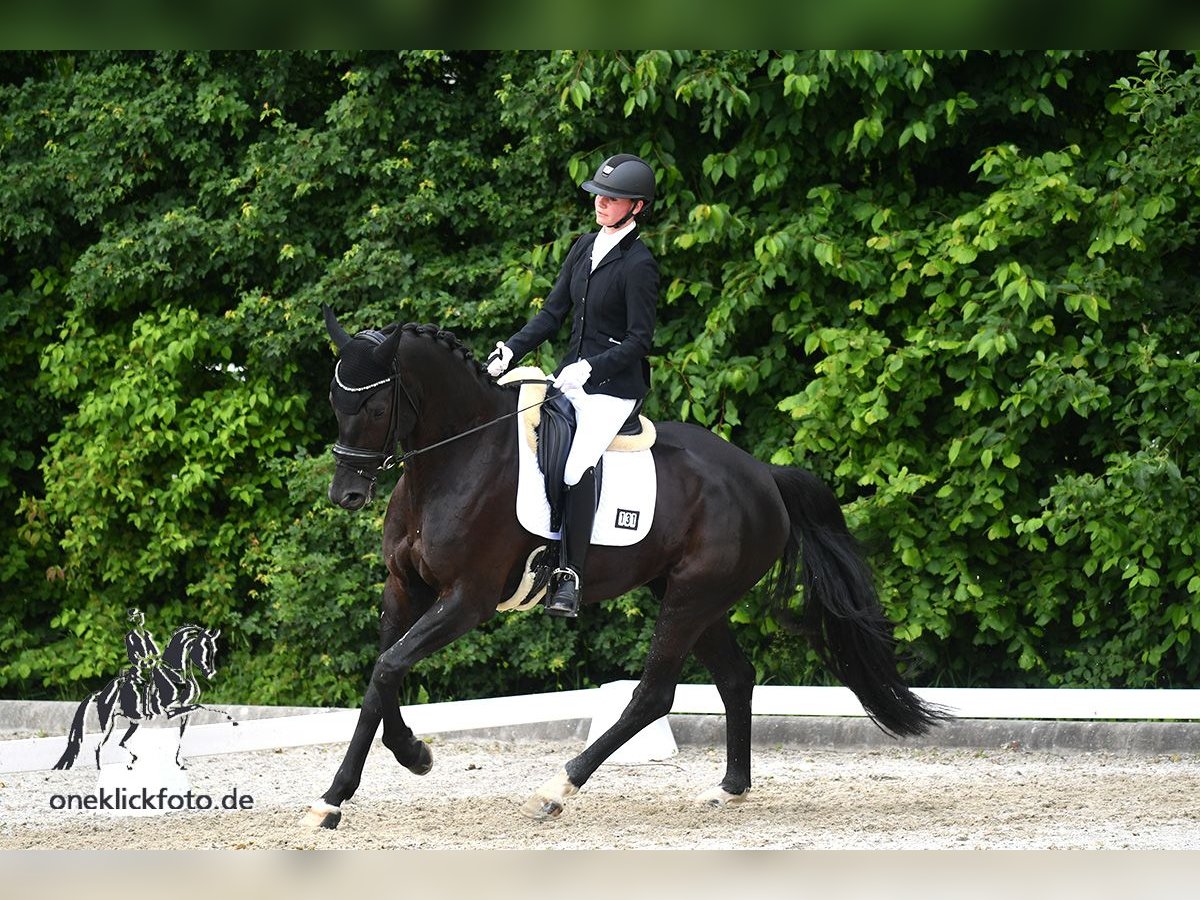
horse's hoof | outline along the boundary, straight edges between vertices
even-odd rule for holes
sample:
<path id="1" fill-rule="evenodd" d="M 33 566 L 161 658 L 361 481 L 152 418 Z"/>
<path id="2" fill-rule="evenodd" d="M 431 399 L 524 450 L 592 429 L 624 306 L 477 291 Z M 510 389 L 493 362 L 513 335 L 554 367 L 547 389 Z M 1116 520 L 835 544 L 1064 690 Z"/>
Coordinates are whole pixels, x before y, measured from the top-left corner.
<path id="1" fill-rule="evenodd" d="M 564 809 L 561 802 L 536 795 L 533 795 L 523 806 L 521 810 L 523 815 L 535 821 L 544 821 L 558 818 Z"/>
<path id="2" fill-rule="evenodd" d="M 427 743 L 417 740 L 417 759 L 413 762 L 407 762 L 405 758 L 406 754 L 402 755 L 402 751 L 390 745 L 386 739 L 382 742 L 386 748 L 391 751 L 397 762 L 416 775 L 425 775 L 432 769 L 433 763 L 432 753 Z"/>
<path id="3" fill-rule="evenodd" d="M 322 800 L 318 800 L 310 807 L 302 821 L 302 825 L 307 829 L 314 830 L 321 828 L 333 830 L 337 828 L 342 818 L 342 813 L 339 807 L 326 803 Z"/>
<path id="4" fill-rule="evenodd" d="M 425 775 L 433 768 L 433 756 L 428 744 L 421 742 L 420 746 L 421 750 L 420 756 L 417 762 L 406 766 L 410 771 L 417 775 Z"/>
<path id="5" fill-rule="evenodd" d="M 522 814 L 536 821 L 544 821 L 558 818 L 563 810 L 563 801 L 578 792 L 578 788 L 572 783 L 564 770 L 538 789 L 534 794 L 521 808 Z"/>
<path id="6" fill-rule="evenodd" d="M 696 799 L 696 803 L 715 808 L 721 808 L 739 805 L 745 801 L 750 791 L 749 787 L 740 794 L 735 794 L 725 791 L 722 787 L 718 786 L 702 792 Z"/>

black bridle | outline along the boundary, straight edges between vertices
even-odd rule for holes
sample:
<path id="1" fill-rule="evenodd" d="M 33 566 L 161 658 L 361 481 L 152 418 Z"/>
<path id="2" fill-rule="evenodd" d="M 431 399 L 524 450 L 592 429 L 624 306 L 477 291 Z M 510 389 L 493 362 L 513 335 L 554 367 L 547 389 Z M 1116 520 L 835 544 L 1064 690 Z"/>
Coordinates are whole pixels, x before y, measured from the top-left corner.
<path id="1" fill-rule="evenodd" d="M 343 390 L 354 393 L 368 392 L 367 397 L 392 382 L 400 388 L 393 391 L 393 402 L 388 431 L 381 450 L 375 450 L 343 444 L 339 441 L 333 445 L 332 450 L 337 466 L 350 469 L 360 476 L 375 480 L 379 472 L 393 468 L 409 457 L 408 453 L 398 458 L 395 453 L 400 436 L 398 431 L 401 409 L 401 398 L 407 401 L 416 418 L 417 408 L 394 365 L 392 373 L 388 378 L 360 387 L 353 387 L 344 383 L 339 376 L 340 360 L 335 367 L 334 380 L 337 386 Z M 373 469 L 376 474 L 368 475 L 367 469 Z"/>
<path id="2" fill-rule="evenodd" d="M 400 388 L 393 392 L 393 403 L 388 431 L 381 450 L 371 450 L 335 442 L 331 450 L 337 466 L 350 469 L 360 476 L 374 482 L 379 473 L 403 464 L 413 457 L 453 442 L 539 406 L 556 396 L 551 394 L 553 388 L 548 387 L 546 395 L 542 400 L 496 418 L 428 446 L 407 451 L 397 456 L 396 450 L 400 437 L 398 430 L 401 408 L 401 394 L 412 410 L 414 418 L 418 415 L 417 407 L 395 367 L 389 377 L 362 387 L 351 387 L 342 382 L 338 374 L 339 362 L 335 368 L 334 379 L 337 386 L 347 391 L 357 393 L 378 391 L 391 382 Z M 374 467 L 374 474 L 366 474 L 370 467 Z"/>

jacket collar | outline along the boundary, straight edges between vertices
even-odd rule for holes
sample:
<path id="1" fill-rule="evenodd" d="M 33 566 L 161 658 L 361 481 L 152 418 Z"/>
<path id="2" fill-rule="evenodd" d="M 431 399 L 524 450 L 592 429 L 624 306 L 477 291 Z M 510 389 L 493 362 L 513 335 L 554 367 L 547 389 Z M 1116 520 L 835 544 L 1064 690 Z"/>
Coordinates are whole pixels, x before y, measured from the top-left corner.
<path id="1" fill-rule="evenodd" d="M 639 226 L 635 223 L 633 228 L 609 251 L 596 267 L 597 270 L 621 258 L 631 247 L 635 241 L 639 239 Z M 599 232 L 591 232 L 589 236 L 593 245 Z"/>

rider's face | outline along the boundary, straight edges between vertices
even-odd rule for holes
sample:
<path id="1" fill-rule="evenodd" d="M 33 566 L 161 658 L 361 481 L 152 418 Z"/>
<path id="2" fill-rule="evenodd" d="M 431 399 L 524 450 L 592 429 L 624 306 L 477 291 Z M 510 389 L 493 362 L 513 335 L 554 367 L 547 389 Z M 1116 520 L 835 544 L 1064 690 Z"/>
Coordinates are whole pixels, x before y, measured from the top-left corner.
<path id="1" fill-rule="evenodd" d="M 595 217 L 598 224 L 604 228 L 611 229 L 636 205 L 640 207 L 642 201 L 619 198 L 612 198 L 601 195 L 595 195 L 594 200 Z"/>

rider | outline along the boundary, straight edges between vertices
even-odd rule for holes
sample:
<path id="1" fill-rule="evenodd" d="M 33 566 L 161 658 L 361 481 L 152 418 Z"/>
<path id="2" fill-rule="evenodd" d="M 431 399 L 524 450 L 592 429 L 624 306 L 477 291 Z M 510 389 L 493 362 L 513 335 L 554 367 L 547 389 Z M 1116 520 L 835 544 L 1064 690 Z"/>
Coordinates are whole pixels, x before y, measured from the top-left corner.
<path id="1" fill-rule="evenodd" d="M 132 630 L 125 637 L 126 650 L 131 666 L 140 678 L 156 665 L 161 655 L 152 635 L 144 627 L 145 619 L 144 614 L 138 609 L 130 607 L 127 611 L 127 619 L 133 623 Z"/>
<path id="2" fill-rule="evenodd" d="M 648 359 L 655 326 L 659 279 L 657 263 L 638 235 L 637 218 L 644 216 L 655 197 L 655 178 L 651 167 L 636 155 L 620 154 L 607 158 L 581 188 L 594 195 L 594 211 L 599 230 L 576 239 L 540 312 L 506 342 L 499 342 L 488 358 L 487 372 L 497 378 L 513 363 L 554 335 L 569 315 L 572 337 L 552 382 L 574 406 L 578 426 L 565 467 L 564 480 L 567 489 L 562 528 L 560 568 L 555 571 L 547 611 L 554 616 L 576 617 L 582 588 L 581 580 L 596 509 L 595 464 L 651 387 Z"/>
<path id="3" fill-rule="evenodd" d="M 138 698 L 139 711 L 145 716 L 157 715 L 163 711 L 163 700 L 154 681 L 155 672 L 161 664 L 161 653 L 151 633 L 144 628 L 145 616 L 139 609 L 131 608 L 127 610 L 127 619 L 134 624 L 132 628 L 126 635 L 125 641 L 128 658 L 130 662 L 130 683 L 137 686 Z"/>

